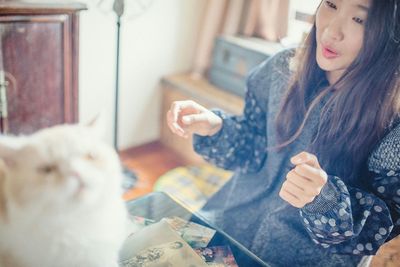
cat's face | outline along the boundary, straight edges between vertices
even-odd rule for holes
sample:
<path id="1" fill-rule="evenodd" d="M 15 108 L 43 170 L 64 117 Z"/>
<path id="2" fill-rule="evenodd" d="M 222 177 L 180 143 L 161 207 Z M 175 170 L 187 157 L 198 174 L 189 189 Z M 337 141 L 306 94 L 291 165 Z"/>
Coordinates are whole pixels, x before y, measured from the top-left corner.
<path id="1" fill-rule="evenodd" d="M 19 148 L 10 149 L 0 142 L 0 156 L 5 163 L 6 173 L 6 182 L 8 193 L 17 203 L 23 205 L 33 201 L 45 203 L 52 203 L 52 205 L 74 205 L 74 203 L 89 203 L 97 201 L 106 194 L 114 194 L 119 191 L 121 179 L 121 172 L 118 158 L 114 150 L 100 141 L 89 127 L 73 125 L 64 125 L 45 129 L 23 140 Z"/>

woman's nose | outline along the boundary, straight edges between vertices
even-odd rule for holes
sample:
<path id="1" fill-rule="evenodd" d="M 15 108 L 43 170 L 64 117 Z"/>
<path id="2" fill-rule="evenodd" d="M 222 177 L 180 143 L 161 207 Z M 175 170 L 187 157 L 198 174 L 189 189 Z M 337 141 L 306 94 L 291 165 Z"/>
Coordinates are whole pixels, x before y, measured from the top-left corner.
<path id="1" fill-rule="evenodd" d="M 339 18 L 333 18 L 327 26 L 325 30 L 328 38 L 334 41 L 339 41 L 343 40 L 344 36 L 343 29 L 343 24 L 344 22 Z"/>

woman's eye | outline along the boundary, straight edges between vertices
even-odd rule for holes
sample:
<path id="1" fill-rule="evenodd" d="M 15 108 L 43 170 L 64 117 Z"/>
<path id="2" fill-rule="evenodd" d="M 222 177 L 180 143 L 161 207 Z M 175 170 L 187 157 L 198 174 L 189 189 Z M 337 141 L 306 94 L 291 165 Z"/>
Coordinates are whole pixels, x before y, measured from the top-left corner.
<path id="1" fill-rule="evenodd" d="M 325 1 L 325 3 L 328 7 L 336 10 L 337 8 L 337 6 L 333 3 L 330 1 Z"/>
<path id="2" fill-rule="evenodd" d="M 42 166 L 41 166 L 38 168 L 39 172 L 43 173 L 44 174 L 48 174 L 53 172 L 56 171 L 57 167 L 54 165 L 44 165 Z"/>
<path id="3" fill-rule="evenodd" d="M 356 23 L 363 24 L 364 20 L 360 18 L 356 17 L 355 18 L 354 16 L 353 21 L 355 21 Z"/>

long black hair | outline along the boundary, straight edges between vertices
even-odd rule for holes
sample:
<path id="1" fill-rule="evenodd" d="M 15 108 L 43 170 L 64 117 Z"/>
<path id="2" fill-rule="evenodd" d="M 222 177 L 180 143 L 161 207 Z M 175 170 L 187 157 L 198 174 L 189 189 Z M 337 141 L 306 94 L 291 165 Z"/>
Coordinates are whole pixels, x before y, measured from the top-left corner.
<path id="1" fill-rule="evenodd" d="M 303 46 L 296 51 L 296 60 L 300 62 L 276 119 L 277 132 L 281 142 L 280 148 L 287 146 L 299 136 L 312 109 L 330 91 L 332 95 L 325 104 L 320 115 L 318 129 L 310 148 L 318 157 L 322 166 L 329 170 L 330 174 L 341 176 L 350 182 L 358 183 L 357 177 L 364 167 L 368 156 L 399 116 L 400 112 L 400 80 L 399 76 L 400 60 L 400 6 L 400 0 L 372 0 L 365 26 L 363 45 L 357 57 L 338 81 L 322 90 L 318 86 L 326 80 L 325 73 L 318 65 L 316 61 L 316 25 L 314 24 Z"/>

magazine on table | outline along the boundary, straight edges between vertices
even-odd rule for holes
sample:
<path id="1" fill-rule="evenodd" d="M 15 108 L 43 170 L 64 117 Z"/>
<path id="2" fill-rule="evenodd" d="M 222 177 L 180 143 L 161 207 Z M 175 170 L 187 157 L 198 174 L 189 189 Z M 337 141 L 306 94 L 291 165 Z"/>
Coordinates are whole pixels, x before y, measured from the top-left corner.
<path id="1" fill-rule="evenodd" d="M 172 229 L 166 221 L 162 220 L 160 222 L 154 223 L 145 227 L 127 238 L 120 252 L 120 266 L 127 267 L 150 267 L 173 266 L 184 266 L 203 267 L 208 266 L 196 252 L 181 238 L 177 232 Z"/>
<path id="2" fill-rule="evenodd" d="M 209 243 L 216 231 L 212 229 L 193 222 L 187 221 L 179 217 L 172 217 L 164 218 L 158 222 L 145 218 L 137 216 L 131 216 L 130 232 L 120 252 L 120 266 L 125 267 L 150 267 L 173 266 L 191 266 L 195 267 L 200 266 L 215 266 L 238 267 L 229 246 L 207 247 Z"/>

